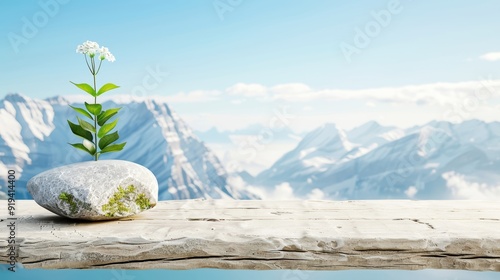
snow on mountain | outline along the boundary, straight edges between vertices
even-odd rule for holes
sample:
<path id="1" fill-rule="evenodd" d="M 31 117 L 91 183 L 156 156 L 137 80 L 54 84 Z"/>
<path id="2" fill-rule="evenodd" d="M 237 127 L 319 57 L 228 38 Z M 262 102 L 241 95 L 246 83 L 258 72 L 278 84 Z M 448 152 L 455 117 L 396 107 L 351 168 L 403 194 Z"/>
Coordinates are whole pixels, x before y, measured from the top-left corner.
<path id="1" fill-rule="evenodd" d="M 357 199 L 396 198 L 440 199 L 453 197 L 451 191 L 447 186 L 448 173 L 459 174 L 467 181 L 482 184 L 496 185 L 500 178 L 500 122 L 486 123 L 475 119 L 458 124 L 437 121 L 403 131 L 390 127 L 384 127 L 372 122 L 344 133 L 332 124 L 320 127 L 306 136 L 295 149 L 286 154 L 271 167 L 258 175 L 251 183 L 271 187 L 285 183 L 290 184 L 298 195 L 307 196 L 313 188 L 318 188 L 330 198 Z M 315 160 L 317 164 L 311 164 L 311 159 Z"/>
<path id="2" fill-rule="evenodd" d="M 327 165 L 331 164 L 338 160 L 341 156 L 352 148 L 352 144 L 346 138 L 345 133 L 332 124 L 325 124 L 306 135 L 302 141 L 300 141 L 295 149 L 287 153 L 268 169 L 259 174 L 256 179 L 258 181 L 263 179 L 269 182 L 285 182 L 289 180 L 296 181 L 306 181 L 309 177 L 311 173 L 325 171 Z M 281 178 L 288 178 L 282 181 Z"/>
<path id="3" fill-rule="evenodd" d="M 373 146 L 374 145 L 379 146 L 388 142 L 396 140 L 404 136 L 405 133 L 404 130 L 395 127 L 389 126 L 383 126 L 375 121 L 370 121 L 347 132 L 349 139 L 358 146 L 365 147 Z"/>
<path id="4" fill-rule="evenodd" d="M 118 115 L 119 119 L 117 129 L 120 134 L 120 141 L 127 141 L 124 151 L 102 155 L 100 159 L 123 159 L 135 162 L 149 168 L 157 177 L 159 184 L 159 199 L 164 200 L 168 199 L 209 198 L 229 198 L 242 199 L 257 198 L 252 194 L 228 183 L 228 174 L 217 158 L 167 104 L 160 100 L 142 98 L 129 101 L 119 100 L 109 100 L 103 103 L 103 108 L 122 107 Z M 27 181 L 33 176 L 50 168 L 91 159 L 89 155 L 75 149 L 66 143 L 80 142 L 78 138 L 71 133 L 66 120 L 76 120 L 76 113 L 67 104 L 71 104 L 82 108 L 84 104 L 72 103 L 61 97 L 57 97 L 44 100 L 33 99 L 17 94 L 9 94 L 0 103 L 0 168 L 0 177 L 3 191 L 5 191 L 7 169 L 15 169 L 17 177 L 17 198 L 31 198 L 25 187 Z"/>
<path id="5" fill-rule="evenodd" d="M 325 124 L 306 135 L 293 151 L 286 154 L 273 165 L 272 167 L 258 175 L 257 180 L 261 179 L 281 182 L 281 178 L 285 176 L 297 181 L 304 181 L 311 180 L 311 176 L 319 172 L 324 172 L 332 166 L 352 159 L 361 156 L 381 144 L 389 141 L 382 136 L 394 128 L 380 126 L 377 122 L 370 122 L 362 126 L 349 131 L 349 138 L 346 132 L 339 128 L 335 124 L 329 123 Z"/>

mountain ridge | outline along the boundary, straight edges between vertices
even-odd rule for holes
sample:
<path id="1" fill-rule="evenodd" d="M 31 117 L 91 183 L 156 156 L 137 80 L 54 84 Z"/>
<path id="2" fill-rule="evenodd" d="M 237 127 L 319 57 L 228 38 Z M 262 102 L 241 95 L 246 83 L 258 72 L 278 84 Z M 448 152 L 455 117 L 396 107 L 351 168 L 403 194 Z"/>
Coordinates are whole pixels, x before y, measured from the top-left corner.
<path id="1" fill-rule="evenodd" d="M 103 108 L 122 107 L 118 115 L 120 119 L 116 128 L 120 132 L 121 140 L 128 142 L 123 152 L 106 154 L 102 159 L 123 159 L 133 161 L 150 169 L 159 180 L 159 199 L 218 198 L 251 199 L 258 196 L 230 185 L 228 181 L 228 174 L 218 159 L 193 132 L 183 120 L 162 100 L 142 98 L 143 101 L 133 100 L 128 103 L 115 103 L 112 99 L 102 102 Z M 0 175 L 5 187 L 7 170 L 12 169 L 17 170 L 17 198 L 31 198 L 25 187 L 27 180 L 37 174 L 51 168 L 88 159 L 88 155 L 76 150 L 67 144 L 78 141 L 77 137 L 72 135 L 65 119 L 76 119 L 76 114 L 67 104 L 83 107 L 82 103 L 71 103 L 65 97 L 57 96 L 44 99 L 33 99 L 20 94 L 8 94 L 0 103 L 1 126 L 10 128 L 0 132 L 0 152 L 2 156 L 0 163 Z"/>
<path id="2" fill-rule="evenodd" d="M 305 195 L 314 188 L 318 188 L 331 198 L 340 199 L 408 198 L 407 189 L 413 189 L 411 198 L 430 199 L 449 199 L 452 195 L 448 187 L 447 174 L 451 172 L 457 173 L 474 182 L 495 185 L 500 179 L 496 167 L 500 168 L 500 122 L 487 123 L 479 120 L 468 120 L 457 124 L 444 121 L 433 121 L 421 126 L 414 127 L 403 130 L 392 127 L 385 127 L 372 122 L 346 132 L 344 137 L 339 137 L 338 130 L 332 129 L 335 125 L 321 126 L 306 135 L 296 148 L 284 155 L 269 168 L 251 179 L 251 183 L 269 188 L 287 182 L 299 195 Z M 304 155 L 310 156 L 312 151 L 316 152 L 314 159 L 317 165 L 312 165 Z M 327 138 L 331 140 L 321 142 L 316 139 L 314 145 L 310 145 L 309 138 Z M 327 132 L 328 136 L 318 136 L 318 131 Z M 345 144 L 346 140 L 352 144 L 349 149 Z"/>

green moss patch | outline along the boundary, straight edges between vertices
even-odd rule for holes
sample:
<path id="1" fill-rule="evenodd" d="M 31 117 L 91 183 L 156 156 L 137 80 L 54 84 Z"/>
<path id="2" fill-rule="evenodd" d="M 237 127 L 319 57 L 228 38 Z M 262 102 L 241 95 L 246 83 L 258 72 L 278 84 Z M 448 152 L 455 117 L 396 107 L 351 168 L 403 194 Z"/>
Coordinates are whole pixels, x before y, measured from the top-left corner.
<path id="1" fill-rule="evenodd" d="M 116 192 L 114 193 L 106 204 L 102 205 L 102 211 L 104 211 L 106 216 L 110 217 L 114 217 L 118 214 L 123 215 L 131 212 L 130 203 L 135 203 L 142 211 L 151 208 L 151 204 L 149 200 L 144 193 L 137 193 L 136 188 L 132 185 L 130 185 L 126 188 L 119 186 Z"/>
<path id="2" fill-rule="evenodd" d="M 142 210 L 150 209 L 151 207 L 150 201 L 149 200 L 144 193 L 140 193 L 135 200 L 135 202 L 140 208 Z"/>
<path id="3" fill-rule="evenodd" d="M 59 196 L 59 199 L 69 205 L 70 213 L 74 215 L 75 214 L 77 213 L 80 208 L 89 209 L 90 205 L 78 199 L 77 199 L 71 194 L 65 192 L 61 192 Z"/>

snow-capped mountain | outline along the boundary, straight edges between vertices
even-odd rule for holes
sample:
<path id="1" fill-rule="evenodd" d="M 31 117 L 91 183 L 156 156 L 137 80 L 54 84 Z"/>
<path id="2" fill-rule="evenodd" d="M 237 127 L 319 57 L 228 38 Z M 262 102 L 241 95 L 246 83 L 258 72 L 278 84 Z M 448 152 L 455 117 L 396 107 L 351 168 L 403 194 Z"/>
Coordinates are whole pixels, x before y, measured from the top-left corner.
<path id="1" fill-rule="evenodd" d="M 468 181 L 484 186 L 491 184 L 496 187 L 500 179 L 500 122 L 486 123 L 475 119 L 458 124 L 434 121 L 422 126 L 418 126 L 404 130 L 382 126 L 374 122 L 370 122 L 362 126 L 346 132 L 331 124 L 324 125 L 308 134 L 294 149 L 286 154 L 267 170 L 260 173 L 251 183 L 271 187 L 287 182 L 299 195 L 305 195 L 315 188 L 319 189 L 330 198 L 357 199 L 392 198 L 447 199 L 451 197 L 451 190 L 447 185 L 450 174 L 459 174 Z"/>
<path id="2" fill-rule="evenodd" d="M 122 107 L 118 115 L 119 119 L 117 129 L 120 134 L 120 141 L 127 141 L 124 151 L 102 155 L 100 159 L 125 159 L 142 165 L 150 169 L 159 181 L 159 199 L 184 199 L 201 197 L 247 199 L 256 197 L 246 191 L 233 186 L 228 181 L 228 174 L 217 158 L 166 103 L 153 99 L 143 99 L 130 101 L 110 100 L 103 103 L 103 108 Z M 17 94 L 8 94 L 0 103 L 0 181 L 2 185 L 1 191 L 5 192 L 6 178 L 8 169 L 15 169 L 17 178 L 16 191 L 17 198 L 31 198 L 26 189 L 26 182 L 33 176 L 50 168 L 91 159 L 89 155 L 75 149 L 67 144 L 81 141 L 70 132 L 66 119 L 75 121 L 76 113 L 68 106 L 69 102 L 61 96 L 44 100 L 33 99 Z M 83 104 L 73 103 L 74 106 L 83 107 Z"/>
<path id="3" fill-rule="evenodd" d="M 391 132 L 395 128 L 383 127 L 375 122 L 370 122 L 360 127 L 356 128 L 349 132 L 349 140 L 345 131 L 339 128 L 335 124 L 329 123 L 325 124 L 306 135 L 294 150 L 286 154 L 280 159 L 269 169 L 259 174 L 258 177 L 280 182 L 281 178 L 285 177 L 295 181 L 301 182 L 311 181 L 311 176 L 319 172 L 325 172 L 330 166 L 338 164 L 360 156 L 389 141 Z"/>

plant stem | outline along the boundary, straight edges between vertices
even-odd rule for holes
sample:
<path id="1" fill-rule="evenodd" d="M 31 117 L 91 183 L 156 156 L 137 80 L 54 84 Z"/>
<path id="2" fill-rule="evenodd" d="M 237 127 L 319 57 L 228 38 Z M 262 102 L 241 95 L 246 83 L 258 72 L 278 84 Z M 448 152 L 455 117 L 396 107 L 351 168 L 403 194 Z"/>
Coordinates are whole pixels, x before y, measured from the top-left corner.
<path id="1" fill-rule="evenodd" d="M 88 67 L 89 71 L 93 74 L 92 70 L 89 64 L 87 59 L 87 55 L 85 54 L 84 53 L 85 60 Z"/>
<path id="2" fill-rule="evenodd" d="M 97 75 L 101 67 L 102 61 L 101 59 L 97 70 L 95 74 Z"/>
<path id="3" fill-rule="evenodd" d="M 97 115 L 94 115 L 94 124 L 95 130 L 94 134 L 95 144 L 95 161 L 99 160 L 98 159 L 98 143 L 97 126 Z M 94 72 L 93 76 L 94 88 L 94 92 L 97 92 L 96 85 L 96 75 Z M 97 96 L 94 96 L 94 104 L 97 104 Z"/>

